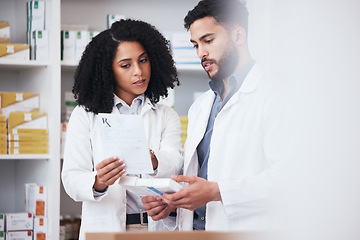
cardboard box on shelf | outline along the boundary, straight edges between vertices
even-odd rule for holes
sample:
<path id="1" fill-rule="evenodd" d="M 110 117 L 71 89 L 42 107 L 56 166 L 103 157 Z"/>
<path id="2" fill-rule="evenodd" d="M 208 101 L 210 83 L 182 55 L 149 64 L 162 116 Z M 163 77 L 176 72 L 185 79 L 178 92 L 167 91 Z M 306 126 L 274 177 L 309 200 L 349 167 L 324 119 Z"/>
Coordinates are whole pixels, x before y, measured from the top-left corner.
<path id="1" fill-rule="evenodd" d="M 0 142 L 7 141 L 7 135 L 5 134 L 0 134 Z"/>
<path id="2" fill-rule="evenodd" d="M 34 142 L 38 142 L 42 145 L 48 142 L 48 136 L 44 134 L 8 134 L 8 143 L 16 141 L 16 142 L 30 142 L 28 141 Z M 19 146 L 20 148 L 20 143 L 19 144 L 18 148 Z M 17 146 L 15 145 L 13 144 L 13 146 Z"/>
<path id="3" fill-rule="evenodd" d="M 32 240 L 46 240 L 48 230 L 48 222 L 47 217 L 34 217 L 34 228 L 33 233 L 34 239 Z"/>
<path id="4" fill-rule="evenodd" d="M 0 123 L 0 134 L 7 134 L 7 132 L 6 123 Z"/>
<path id="5" fill-rule="evenodd" d="M 30 49 L 29 44 L 19 43 L 0 43 L 0 58 L 5 59 L 10 59 L 29 60 L 30 58 Z"/>
<path id="6" fill-rule="evenodd" d="M 31 111 L 39 108 L 39 95 L 38 93 L 30 92 L 0 92 L 0 102 L 1 114 L 5 116 L 5 120 L 7 116 L 8 117 L 10 112 L 17 111 Z"/>
<path id="7" fill-rule="evenodd" d="M 61 60 L 68 61 L 75 61 L 75 45 L 76 35 L 76 31 L 72 30 L 64 30 L 62 31 L 61 32 Z"/>
<path id="8" fill-rule="evenodd" d="M 45 1 L 29 1 L 26 3 L 27 17 L 27 32 L 31 32 L 35 30 L 42 30 L 46 29 L 45 26 L 45 13 L 46 15 Z"/>
<path id="9" fill-rule="evenodd" d="M 49 44 L 48 31 L 46 30 L 37 30 L 31 32 L 31 59 L 34 60 L 48 60 L 49 56 Z"/>
<path id="10" fill-rule="evenodd" d="M 139 196 L 157 195 L 161 195 L 164 193 L 173 193 L 178 191 L 182 189 L 182 185 L 173 180 L 169 178 L 139 178 L 135 176 L 122 176 L 119 181 L 120 185 L 133 193 Z"/>
<path id="11" fill-rule="evenodd" d="M 88 31 L 84 30 L 80 31 L 79 29 L 77 32 L 76 30 L 75 48 L 75 60 L 78 61 L 80 60 L 85 49 L 89 41 L 88 38 Z"/>
<path id="12" fill-rule="evenodd" d="M 35 148 L 48 148 L 48 141 L 9 141 L 8 144 L 9 149 L 18 149 Z"/>
<path id="13" fill-rule="evenodd" d="M 21 231 L 32 230 L 33 228 L 33 216 L 31 213 L 27 212 L 22 212 L 20 213 L 6 213 L 5 222 L 6 222 L 5 227 L 6 225 L 6 230 L 7 232 L 16 231 Z"/>
<path id="14" fill-rule="evenodd" d="M 48 130 L 43 128 L 38 129 L 34 128 L 10 128 L 9 130 L 8 128 L 8 133 L 11 134 L 37 134 L 46 135 L 48 132 Z"/>
<path id="15" fill-rule="evenodd" d="M 117 21 L 122 20 L 120 19 L 125 19 L 125 16 L 124 15 L 112 14 L 107 14 L 107 29 L 110 29 L 112 24 Z"/>
<path id="16" fill-rule="evenodd" d="M 5 229 L 5 214 L 4 213 L 0 213 L 0 231 L 4 231 Z"/>
<path id="17" fill-rule="evenodd" d="M 26 184 L 25 185 L 25 205 L 26 211 L 33 214 L 36 217 L 47 217 L 47 190 L 46 186 L 41 186 L 34 183 L 28 183 Z"/>
<path id="18" fill-rule="evenodd" d="M 27 148 L 23 147 L 25 148 L 14 148 L 8 149 L 8 154 L 14 154 L 12 155 L 23 154 L 49 154 L 48 147 L 32 147 Z"/>
<path id="19" fill-rule="evenodd" d="M 28 230 L 30 231 L 23 231 L 7 232 L 6 235 L 6 240 L 33 240 L 32 238 L 33 234 L 32 231 Z"/>
<path id="20" fill-rule="evenodd" d="M 17 128 L 30 129 L 47 129 L 47 114 L 43 112 L 39 112 L 38 110 L 33 110 L 35 111 L 25 112 L 11 112 L 9 113 L 8 124 L 8 128 L 11 129 Z"/>
<path id="21" fill-rule="evenodd" d="M 0 43 L 10 43 L 10 25 L 8 21 L 0 21 Z"/>

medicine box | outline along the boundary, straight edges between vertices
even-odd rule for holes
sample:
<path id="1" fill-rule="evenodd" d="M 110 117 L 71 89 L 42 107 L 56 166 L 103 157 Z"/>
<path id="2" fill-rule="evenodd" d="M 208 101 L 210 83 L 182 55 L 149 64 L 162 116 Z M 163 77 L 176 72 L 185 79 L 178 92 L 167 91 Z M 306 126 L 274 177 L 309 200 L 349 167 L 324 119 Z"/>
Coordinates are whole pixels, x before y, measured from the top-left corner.
<path id="1" fill-rule="evenodd" d="M 84 30 L 80 31 L 76 31 L 75 46 L 75 60 L 78 61 L 80 60 L 85 49 L 87 45 L 89 40 L 88 37 L 88 31 Z"/>
<path id="2" fill-rule="evenodd" d="M 8 126 L 9 132 L 12 132 L 14 128 L 15 129 L 19 128 L 26 129 L 47 129 L 47 115 L 46 113 L 35 110 L 34 111 L 28 112 L 10 112 L 9 115 L 8 122 Z"/>
<path id="3" fill-rule="evenodd" d="M 36 184 L 32 183 L 27 183 L 29 184 L 25 184 L 25 207 L 27 212 L 31 213 L 36 217 L 46 217 L 47 215 L 47 190 L 46 186 L 40 186 Z"/>
<path id="4" fill-rule="evenodd" d="M 32 231 L 28 230 L 30 231 L 24 231 L 8 232 L 6 234 L 6 240 L 33 240 L 32 237 Z"/>
<path id="5" fill-rule="evenodd" d="M 47 234 L 48 225 L 48 221 L 47 217 L 34 217 L 34 228 L 33 232 L 34 240 L 46 240 Z"/>
<path id="6" fill-rule="evenodd" d="M 5 21 L 0 21 L 0 43 L 10 43 L 10 26 L 9 22 Z"/>
<path id="7" fill-rule="evenodd" d="M 45 1 L 29 1 L 26 3 L 27 15 L 27 32 L 31 32 L 35 30 L 45 30 Z"/>
<path id="8" fill-rule="evenodd" d="M 0 232 L 3 231 L 5 231 L 5 214 L 1 213 L 0 214 Z"/>
<path id="9" fill-rule="evenodd" d="M 117 21 L 122 20 L 120 19 L 125 19 L 125 16 L 124 15 L 112 14 L 107 14 L 107 29 L 110 29 L 112 24 Z"/>
<path id="10" fill-rule="evenodd" d="M 169 178 L 141 178 L 134 176 L 122 176 L 119 181 L 119 184 L 131 192 L 139 196 L 148 196 L 153 195 L 151 196 L 161 195 L 164 193 L 173 193 L 178 191 L 182 189 L 182 185 L 175 181 Z"/>
<path id="11" fill-rule="evenodd" d="M 48 154 L 49 152 L 48 147 L 21 147 L 19 148 L 9 148 L 8 150 L 8 154 L 16 155 L 19 154 Z"/>
<path id="12" fill-rule="evenodd" d="M 1 114 L 5 115 L 5 117 L 8 117 L 10 112 L 21 111 L 31 111 L 39 108 L 39 95 L 38 93 L 30 92 L 0 92 L 0 102 Z"/>
<path id="13" fill-rule="evenodd" d="M 72 30 L 64 30 L 62 31 L 61 32 L 61 60 L 68 61 L 75 61 L 75 45 L 76 35 L 76 31 Z"/>
<path id="14" fill-rule="evenodd" d="M 17 231 L 32 230 L 33 228 L 33 216 L 31 213 L 25 212 L 21 212 L 23 213 L 7 213 L 5 218 L 6 226 L 6 231 L 8 232 L 13 231 Z"/>
<path id="15" fill-rule="evenodd" d="M 31 59 L 34 60 L 48 60 L 49 54 L 49 44 L 48 31 L 46 30 L 35 30 L 37 31 L 32 31 L 31 38 Z"/>
<path id="16" fill-rule="evenodd" d="M 5 59 L 10 59 L 29 60 L 30 58 L 30 48 L 28 44 L 18 43 L 0 43 L 0 58 Z"/>

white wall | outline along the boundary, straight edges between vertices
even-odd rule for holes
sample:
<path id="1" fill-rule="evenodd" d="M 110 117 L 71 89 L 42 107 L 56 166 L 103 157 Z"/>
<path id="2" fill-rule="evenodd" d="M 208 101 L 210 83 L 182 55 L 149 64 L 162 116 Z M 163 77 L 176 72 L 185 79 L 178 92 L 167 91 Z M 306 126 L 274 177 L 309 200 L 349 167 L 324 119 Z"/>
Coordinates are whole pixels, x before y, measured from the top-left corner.
<path id="1" fill-rule="evenodd" d="M 360 146 L 360 47 L 360 2 L 355 0 L 336 1 L 332 0 L 304 0 L 300 1 L 290 0 L 269 1 L 263 0 L 256 0 L 249 4 L 258 7 L 267 6 L 267 9 L 258 10 L 266 13 L 255 22 L 264 23 L 261 41 L 266 41 L 269 48 L 266 53 L 259 53 L 260 58 L 265 61 L 267 69 L 277 77 L 288 83 L 291 91 L 294 121 L 294 152 L 289 173 L 290 179 L 286 179 L 288 193 L 286 200 L 291 200 L 287 214 L 291 239 L 359 239 L 358 225 L 360 218 Z"/>

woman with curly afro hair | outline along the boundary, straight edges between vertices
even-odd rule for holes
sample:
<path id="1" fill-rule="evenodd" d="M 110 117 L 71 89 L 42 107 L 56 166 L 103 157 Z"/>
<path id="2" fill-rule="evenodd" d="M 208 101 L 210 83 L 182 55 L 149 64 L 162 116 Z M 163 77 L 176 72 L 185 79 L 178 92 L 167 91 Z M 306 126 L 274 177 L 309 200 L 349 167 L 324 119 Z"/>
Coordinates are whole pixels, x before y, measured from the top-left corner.
<path id="1" fill-rule="evenodd" d="M 137 196 L 128 192 L 116 182 L 127 172 L 124 161 L 117 156 L 104 157 L 98 123 L 100 119 L 97 113 L 125 114 L 138 114 L 143 118 L 154 173 L 150 177 L 169 177 L 173 174 L 179 174 L 183 164 L 181 153 L 181 129 L 179 117 L 172 108 L 158 103 L 159 99 L 168 95 L 168 88 L 173 88 L 179 84 L 177 73 L 171 53 L 168 41 L 151 25 L 142 21 L 127 19 L 113 23 L 110 29 L 104 31 L 94 37 L 85 49 L 76 71 L 73 92 L 78 105 L 73 111 L 69 121 L 65 145 L 62 178 L 64 187 L 68 195 L 76 201 L 82 201 L 82 220 L 79 240 L 83 240 L 86 232 L 113 232 L 138 230 L 142 231 L 165 230 L 172 230 L 175 225 L 175 217 L 170 216 L 166 219 L 155 222 L 148 218 L 142 207 L 141 199 Z"/>

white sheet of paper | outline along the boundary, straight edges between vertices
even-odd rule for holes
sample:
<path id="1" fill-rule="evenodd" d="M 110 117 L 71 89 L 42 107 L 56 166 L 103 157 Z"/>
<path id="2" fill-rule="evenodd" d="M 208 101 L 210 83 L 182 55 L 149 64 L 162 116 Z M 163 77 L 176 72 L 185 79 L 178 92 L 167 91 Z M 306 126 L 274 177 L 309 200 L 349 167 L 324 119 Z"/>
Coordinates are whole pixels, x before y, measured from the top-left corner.
<path id="1" fill-rule="evenodd" d="M 147 141 L 145 133 L 145 130 L 141 116 L 137 115 L 132 115 L 118 114 L 120 115 L 99 113 L 100 121 L 99 121 L 103 146 L 104 152 L 107 157 L 113 156 L 117 156 L 122 159 L 123 159 L 126 165 L 125 174 L 148 174 L 153 173 L 153 170 Z"/>

